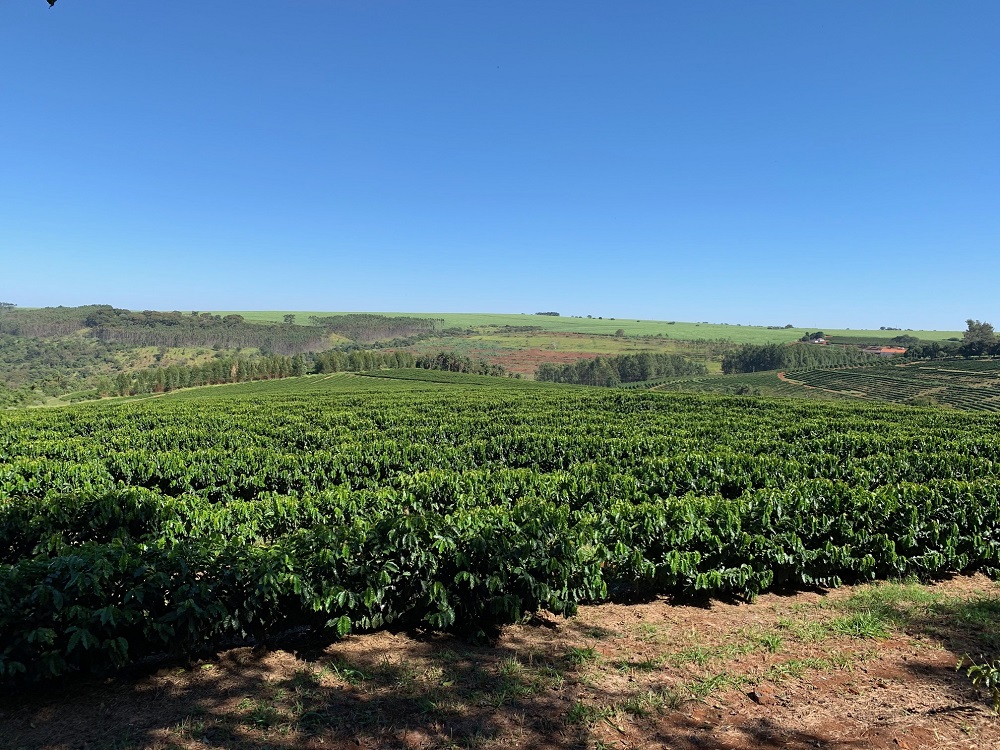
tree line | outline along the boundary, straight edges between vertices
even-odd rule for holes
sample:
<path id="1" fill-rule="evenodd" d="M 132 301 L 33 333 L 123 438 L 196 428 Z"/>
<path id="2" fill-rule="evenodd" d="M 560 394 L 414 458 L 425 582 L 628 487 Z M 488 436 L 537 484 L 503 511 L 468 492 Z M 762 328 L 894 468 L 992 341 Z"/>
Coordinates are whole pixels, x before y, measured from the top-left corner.
<path id="1" fill-rule="evenodd" d="M 352 351 L 334 350 L 312 354 L 312 373 L 359 372 L 369 370 L 411 368 L 417 366 L 415 356 L 408 352 L 383 352 L 368 350 L 357 349 Z"/>
<path id="2" fill-rule="evenodd" d="M 317 374 L 344 372 L 361 372 L 384 369 L 418 368 L 496 376 L 503 376 L 507 374 L 502 366 L 446 352 L 433 355 L 416 356 L 409 352 L 385 352 L 370 350 L 355 350 L 350 352 L 330 351 L 309 355 L 297 354 L 292 356 L 276 355 L 255 358 L 235 357 L 218 358 L 201 365 L 173 365 L 117 374 L 114 378 L 106 378 L 92 395 L 96 397 L 103 395 L 130 396 L 144 394 L 169 392 L 180 388 L 257 381 Z"/>
<path id="3" fill-rule="evenodd" d="M 682 355 L 646 352 L 636 354 L 582 359 L 576 362 L 562 365 L 554 363 L 542 363 L 537 369 L 535 378 L 539 381 L 600 386 L 616 386 L 623 383 L 636 382 L 666 377 L 707 374 L 706 365 L 687 360 Z"/>
<path id="4" fill-rule="evenodd" d="M 835 346 L 826 346 L 806 344 L 746 344 L 725 354 L 722 359 L 722 370 L 724 374 L 748 373 L 789 368 L 801 368 L 871 364 L 882 360 L 879 356 L 865 352 L 859 348 Z"/>
<path id="5" fill-rule="evenodd" d="M 798 343 L 794 344 L 769 344 L 761 345 L 747 344 L 725 354 L 722 359 L 722 371 L 727 374 L 755 372 L 782 369 L 800 369 L 816 367 L 830 367 L 872 364 L 886 361 L 881 357 L 850 346 L 822 346 Z M 1000 343 L 991 323 L 969 319 L 962 339 L 951 341 L 921 341 L 915 337 L 906 334 L 892 338 L 889 343 L 906 348 L 904 358 L 909 359 L 933 359 L 953 357 L 965 357 L 1000 356 Z M 803 338 L 823 337 L 821 331 Z"/>
<path id="6" fill-rule="evenodd" d="M 1000 356 L 1000 342 L 991 323 L 971 319 L 967 321 L 967 329 L 960 341 L 930 342 L 922 342 L 910 347 L 906 353 L 906 357 L 914 359 L 935 359 L 959 356 L 968 358 L 985 356 L 992 357 Z"/>
<path id="7" fill-rule="evenodd" d="M 469 357 L 450 352 L 443 351 L 433 355 L 422 355 L 417 357 L 415 365 L 419 368 L 464 373 L 501 377 L 505 376 L 518 377 L 520 376 L 508 373 L 502 365 L 489 362 L 482 358 L 474 360 Z"/>
<path id="8" fill-rule="evenodd" d="M 109 392 L 100 395 L 128 396 L 141 394 L 169 392 L 180 388 L 273 379 L 307 374 L 306 359 L 301 355 L 288 356 L 272 355 L 258 358 L 224 357 L 199 365 L 173 365 L 120 373 L 111 379 L 112 387 Z"/>

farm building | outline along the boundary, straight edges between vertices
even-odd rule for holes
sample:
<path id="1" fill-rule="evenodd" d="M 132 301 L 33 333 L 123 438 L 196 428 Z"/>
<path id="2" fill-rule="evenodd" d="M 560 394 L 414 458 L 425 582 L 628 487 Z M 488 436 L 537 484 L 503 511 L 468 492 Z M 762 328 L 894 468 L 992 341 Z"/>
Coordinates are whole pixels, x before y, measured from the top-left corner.
<path id="1" fill-rule="evenodd" d="M 907 349 L 903 347 L 873 346 L 863 348 L 865 352 L 885 357 L 889 357 L 901 355 L 905 353 Z"/>

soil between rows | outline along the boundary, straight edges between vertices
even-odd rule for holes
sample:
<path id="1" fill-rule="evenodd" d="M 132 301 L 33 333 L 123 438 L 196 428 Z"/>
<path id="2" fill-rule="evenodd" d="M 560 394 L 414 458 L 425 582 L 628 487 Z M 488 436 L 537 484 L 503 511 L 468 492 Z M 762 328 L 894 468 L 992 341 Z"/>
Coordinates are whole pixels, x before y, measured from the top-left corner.
<path id="1" fill-rule="evenodd" d="M 988 747 L 1000 743 L 1000 723 L 985 692 L 975 688 L 955 666 L 963 654 L 996 659 L 1000 638 L 1000 586 L 978 574 L 933 584 L 847 587 L 828 592 L 762 596 L 749 605 L 713 601 L 702 607 L 660 600 L 646 604 L 589 606 L 569 620 L 543 614 L 522 625 L 507 628 L 496 646 L 476 646 L 446 635 L 380 632 L 332 642 L 312 638 L 269 650 L 234 648 L 208 660 L 100 681 L 84 681 L 4 698 L 0 706 L 0 747 L 7 748 L 457 748 L 647 748 L 745 750 L 757 748 L 848 748 L 899 749 Z"/>

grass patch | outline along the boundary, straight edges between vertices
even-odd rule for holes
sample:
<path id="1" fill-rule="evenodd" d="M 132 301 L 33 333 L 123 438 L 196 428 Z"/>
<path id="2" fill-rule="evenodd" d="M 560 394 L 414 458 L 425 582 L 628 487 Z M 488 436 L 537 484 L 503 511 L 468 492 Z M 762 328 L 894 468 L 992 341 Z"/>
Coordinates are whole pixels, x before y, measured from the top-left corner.
<path id="1" fill-rule="evenodd" d="M 656 671 L 662 668 L 666 661 L 666 657 L 659 657 L 640 661 L 619 660 L 614 664 L 619 671 L 626 672 L 651 672 Z"/>
<path id="2" fill-rule="evenodd" d="M 756 642 L 767 651 L 771 653 L 776 653 L 780 651 L 784 643 L 784 639 L 780 634 L 772 632 L 766 632 L 756 636 Z"/>
<path id="3" fill-rule="evenodd" d="M 930 608 L 933 613 L 969 631 L 974 634 L 978 650 L 983 653 L 990 651 L 1000 653 L 1000 597 L 981 596 L 972 599 L 964 600 L 939 601 Z"/>
<path id="4" fill-rule="evenodd" d="M 844 601 L 837 602 L 834 606 L 856 612 L 869 612 L 875 614 L 884 621 L 896 624 L 903 624 L 909 621 L 915 612 L 925 611 L 943 600 L 940 595 L 913 581 L 874 584 L 861 588 Z"/>
<path id="5" fill-rule="evenodd" d="M 747 677 L 740 675 L 734 675 L 723 672 L 710 677 L 699 678 L 684 685 L 683 691 L 696 700 L 703 700 L 713 693 L 738 687 L 748 681 Z"/>
<path id="6" fill-rule="evenodd" d="M 666 639 L 666 628 L 653 623 L 640 623 L 634 627 L 634 637 L 641 641 L 649 643 L 663 643 Z"/>
<path id="7" fill-rule="evenodd" d="M 771 681 L 778 681 L 790 678 L 800 679 L 809 671 L 824 671 L 850 669 L 853 664 L 853 656 L 844 652 L 836 652 L 827 657 L 813 657 L 788 660 L 771 665 L 765 674 L 764 679 Z"/>
<path id="8" fill-rule="evenodd" d="M 829 629 L 835 633 L 845 635 L 855 638 L 866 639 L 885 639 L 891 636 L 886 621 L 876 613 L 870 612 L 858 612 L 842 617 L 836 618 L 830 622 Z"/>
<path id="9" fill-rule="evenodd" d="M 566 714 L 566 723 L 572 725 L 592 725 L 610 716 L 612 712 L 609 708 L 597 706 L 580 701 L 576 701 Z"/>
<path id="10" fill-rule="evenodd" d="M 667 657 L 671 663 L 678 666 L 684 664 L 693 663 L 701 667 L 707 666 L 709 662 L 718 657 L 717 650 L 702 646 L 694 646 L 683 650 L 671 656 Z"/>
<path id="11" fill-rule="evenodd" d="M 822 641 L 830 637 L 830 629 L 824 622 L 816 620 L 794 620 L 787 618 L 781 618 L 776 621 L 776 626 L 779 630 L 787 633 L 798 640 L 809 643 Z"/>
<path id="12" fill-rule="evenodd" d="M 330 671 L 338 677 L 343 682 L 353 685 L 357 685 L 362 683 L 371 679 L 371 675 L 350 666 L 342 662 L 336 661 L 328 664 Z"/>
<path id="13" fill-rule="evenodd" d="M 600 656 L 593 647 L 587 647 L 583 648 L 575 647 L 569 647 L 564 654 L 564 658 L 572 665 L 578 668 L 599 660 Z"/>
<path id="14" fill-rule="evenodd" d="M 666 710 L 673 710 L 679 708 L 683 703 L 683 697 L 674 690 L 649 690 L 624 699 L 616 704 L 616 709 L 635 717 L 643 718 L 655 713 L 661 713 Z"/>

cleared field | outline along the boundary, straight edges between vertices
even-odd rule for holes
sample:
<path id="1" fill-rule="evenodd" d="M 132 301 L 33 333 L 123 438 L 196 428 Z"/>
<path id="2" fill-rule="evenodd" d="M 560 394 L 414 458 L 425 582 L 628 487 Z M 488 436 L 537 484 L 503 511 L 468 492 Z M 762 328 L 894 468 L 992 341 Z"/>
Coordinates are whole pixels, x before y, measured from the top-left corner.
<path id="1" fill-rule="evenodd" d="M 546 362 L 564 364 L 587 358 L 637 353 L 644 351 L 679 354 L 699 362 L 705 362 L 710 371 L 719 371 L 722 353 L 733 346 L 713 341 L 691 342 L 660 336 L 622 337 L 603 334 L 586 334 L 551 332 L 484 333 L 465 336 L 449 336 L 422 341 L 405 348 L 417 354 L 431 354 L 443 350 L 452 351 L 475 359 L 482 358 L 505 367 L 508 371 L 533 376 L 539 364 Z"/>
<path id="2" fill-rule="evenodd" d="M 833 329 L 820 326 L 770 329 L 762 326 L 733 325 L 720 323 L 641 320 L 620 317 L 599 319 L 524 314 L 392 312 L 382 312 L 377 314 L 396 316 L 405 315 L 442 319 L 444 327 L 475 328 L 489 326 L 540 326 L 546 331 L 613 335 L 619 329 L 623 329 L 626 336 L 654 336 L 658 334 L 684 340 L 711 339 L 727 339 L 737 343 L 783 343 L 797 340 L 806 333 L 821 330 L 832 336 L 858 337 L 868 340 L 886 341 L 903 333 L 925 340 L 944 340 L 963 335 L 958 331 L 894 331 Z M 337 315 L 350 314 L 342 312 L 266 311 L 212 311 L 217 315 L 238 314 L 251 321 L 270 322 L 281 322 L 283 316 L 290 312 L 296 315 L 296 323 L 307 324 L 309 316 Z"/>
<path id="3" fill-rule="evenodd" d="M 131 348 L 120 353 L 117 358 L 123 366 L 129 369 L 141 369 L 154 366 L 163 366 L 176 365 L 187 366 L 204 364 L 212 360 L 217 352 L 210 347 L 162 347 L 148 346 Z M 259 354 L 259 349 L 247 347 L 241 350 L 242 356 L 253 356 Z"/>

